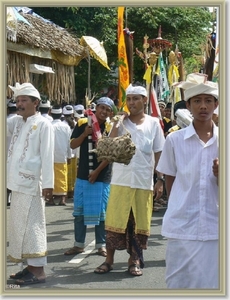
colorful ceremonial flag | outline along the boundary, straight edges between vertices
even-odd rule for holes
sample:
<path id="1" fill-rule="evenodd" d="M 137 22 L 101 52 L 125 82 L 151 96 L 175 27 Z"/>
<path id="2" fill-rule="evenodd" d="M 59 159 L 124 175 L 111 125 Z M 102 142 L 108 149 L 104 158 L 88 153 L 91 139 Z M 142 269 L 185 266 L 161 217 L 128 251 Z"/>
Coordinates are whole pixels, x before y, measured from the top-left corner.
<path id="1" fill-rule="evenodd" d="M 153 84 L 153 75 L 155 72 L 155 65 L 148 65 L 147 63 L 145 73 L 143 77 L 146 81 L 146 88 L 148 93 L 148 97 L 147 112 L 151 116 L 159 118 L 159 119 L 162 129 L 164 128 L 164 125 L 159 107 L 155 90 Z"/>
<path id="2" fill-rule="evenodd" d="M 172 104 L 171 109 L 171 120 L 174 120 L 174 106 L 176 102 L 181 101 L 181 96 L 180 89 L 177 87 L 173 85 L 177 83 L 178 83 L 180 75 L 179 76 L 178 65 L 177 67 L 178 61 L 177 57 L 178 53 L 178 48 L 176 45 L 176 49 L 174 53 L 174 51 L 170 51 L 169 55 L 169 59 L 170 63 L 168 70 L 168 82 L 170 89 L 170 99 Z"/>
<path id="3" fill-rule="evenodd" d="M 151 108 L 150 114 L 151 116 L 159 118 L 159 119 L 162 129 L 164 129 L 164 125 L 161 114 L 157 99 L 156 93 L 154 88 L 152 84 L 151 83 L 150 97 L 149 102 L 150 100 L 150 110 Z"/>
<path id="4" fill-rule="evenodd" d="M 168 102 L 170 94 L 166 71 L 163 60 L 162 53 L 160 52 L 158 60 L 158 63 L 156 71 L 157 79 L 157 83 L 155 87 L 156 88 L 157 100 L 160 101 Z"/>
<path id="5" fill-rule="evenodd" d="M 128 111 L 126 104 L 125 105 L 126 100 L 126 96 L 125 91 L 129 84 L 129 69 L 126 50 L 123 23 L 124 7 L 118 7 L 118 95 L 119 103 L 118 105 L 120 110 L 123 110 Z"/>

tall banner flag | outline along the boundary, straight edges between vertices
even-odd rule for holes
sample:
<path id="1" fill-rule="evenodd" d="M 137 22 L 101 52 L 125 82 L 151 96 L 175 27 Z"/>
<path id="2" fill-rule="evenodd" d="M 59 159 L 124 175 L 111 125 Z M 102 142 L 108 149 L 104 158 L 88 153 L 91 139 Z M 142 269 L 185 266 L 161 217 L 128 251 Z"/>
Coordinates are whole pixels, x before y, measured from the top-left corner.
<path id="1" fill-rule="evenodd" d="M 164 129 L 164 125 L 160 110 L 158 103 L 156 93 L 153 85 L 151 82 L 150 96 L 149 94 L 150 100 L 149 98 L 150 102 L 150 115 L 154 117 L 157 117 L 159 120 L 160 124 L 162 128 L 163 129 Z"/>
<path id="2" fill-rule="evenodd" d="M 171 112 L 171 119 L 174 120 L 174 106 L 176 102 L 181 101 L 181 97 L 180 90 L 179 88 L 175 86 L 176 87 L 172 86 L 177 83 L 179 80 L 178 62 L 177 57 L 178 52 L 178 48 L 176 45 L 176 49 L 174 53 L 174 51 L 170 51 L 169 56 L 169 61 L 170 63 L 168 71 L 168 82 L 170 89 L 170 97 L 172 105 Z"/>
<path id="3" fill-rule="evenodd" d="M 216 19 L 216 47 L 214 64 L 213 68 L 213 72 L 212 81 L 217 82 L 219 81 L 219 8 L 217 7 L 215 7 Z"/>
<path id="4" fill-rule="evenodd" d="M 216 45 L 217 47 L 216 38 L 216 31 L 215 27 L 216 19 L 215 13 L 216 15 L 216 11 L 214 7 L 210 8 L 210 10 L 212 10 L 213 16 L 213 26 L 212 31 L 211 33 L 207 35 L 207 39 L 205 49 L 206 55 L 206 59 L 204 67 L 204 73 L 208 75 L 208 80 L 211 81 L 213 80 L 213 76 L 214 64 L 216 56 Z"/>
<path id="5" fill-rule="evenodd" d="M 166 71 L 163 60 L 162 53 L 160 52 L 158 60 L 158 63 L 156 71 L 156 81 L 155 88 L 157 96 L 157 100 L 159 101 L 163 101 L 167 103 L 169 99 L 170 93 L 170 91 L 168 83 Z"/>
<path id="6" fill-rule="evenodd" d="M 157 56 L 155 52 L 151 53 L 148 60 L 149 60 L 149 64 L 147 63 L 145 64 L 145 68 L 146 70 L 143 79 L 145 79 L 146 83 L 146 87 L 148 94 L 147 109 L 147 113 L 152 116 L 155 117 L 159 118 L 159 119 L 162 129 L 164 128 L 164 125 L 159 107 L 155 90 L 153 84 L 153 80 L 155 72 L 156 66 Z M 145 46 L 147 43 L 147 36 L 145 36 L 144 41 L 144 48 L 146 48 Z M 146 50 L 145 53 L 146 55 Z"/>
<path id="7" fill-rule="evenodd" d="M 118 59 L 118 96 L 119 102 L 118 107 L 119 105 L 119 110 L 123 110 L 128 111 L 126 104 L 126 96 L 125 91 L 128 86 L 130 82 L 129 77 L 129 69 L 126 50 L 124 31 L 123 24 L 124 7 L 118 7 Z"/>

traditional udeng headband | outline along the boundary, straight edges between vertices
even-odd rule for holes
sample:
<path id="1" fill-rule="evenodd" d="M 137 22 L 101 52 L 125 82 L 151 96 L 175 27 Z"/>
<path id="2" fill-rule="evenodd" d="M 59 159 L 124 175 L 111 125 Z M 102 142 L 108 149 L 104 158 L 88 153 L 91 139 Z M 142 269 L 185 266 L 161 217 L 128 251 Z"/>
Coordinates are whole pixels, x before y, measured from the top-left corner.
<path id="1" fill-rule="evenodd" d="M 55 108 L 57 109 L 53 108 L 51 109 L 51 113 L 56 114 L 62 114 L 62 108 Z"/>
<path id="2" fill-rule="evenodd" d="M 40 101 L 39 108 L 50 108 L 51 105 L 49 100 L 45 101 Z"/>
<path id="3" fill-rule="evenodd" d="M 144 87 L 138 86 L 132 86 L 132 84 L 131 84 L 127 87 L 126 92 L 126 96 L 130 94 L 135 94 L 142 95 L 146 97 L 147 97 L 147 91 Z"/>
<path id="4" fill-rule="evenodd" d="M 207 76 L 206 74 L 196 73 L 192 73 L 187 76 L 186 81 L 183 81 L 172 85 L 175 87 L 183 88 L 184 90 L 184 100 L 186 101 L 192 97 L 202 94 L 206 94 L 214 96 L 217 100 L 219 98 L 218 91 L 218 86 L 217 82 L 207 81 Z"/>
<path id="5" fill-rule="evenodd" d="M 15 87 L 9 85 L 10 89 L 14 92 L 14 98 L 18 97 L 19 96 L 32 96 L 40 100 L 41 100 L 40 95 L 40 94 L 36 88 L 30 83 L 27 83 L 19 84 L 17 81 Z"/>
<path id="6" fill-rule="evenodd" d="M 70 115 L 74 113 L 73 108 L 71 105 L 67 105 L 63 107 L 62 113 L 65 115 Z"/>
<path id="7" fill-rule="evenodd" d="M 219 98 L 218 92 L 218 88 L 212 86 L 208 84 L 208 80 L 205 84 L 199 84 L 184 91 L 185 101 L 186 101 L 191 98 L 197 95 L 204 94 L 211 95 L 217 99 Z"/>

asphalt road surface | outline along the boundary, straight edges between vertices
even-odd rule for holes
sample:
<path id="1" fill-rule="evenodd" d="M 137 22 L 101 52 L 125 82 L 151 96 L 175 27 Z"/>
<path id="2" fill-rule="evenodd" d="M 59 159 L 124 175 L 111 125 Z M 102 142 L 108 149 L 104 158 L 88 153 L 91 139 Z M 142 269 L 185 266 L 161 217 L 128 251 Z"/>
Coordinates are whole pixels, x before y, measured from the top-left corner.
<path id="1" fill-rule="evenodd" d="M 167 294 L 164 277 L 165 267 L 165 253 L 166 239 L 160 235 L 162 220 L 166 208 L 161 208 L 158 212 L 154 212 L 152 216 L 151 229 L 151 233 L 148 244 L 148 249 L 144 251 L 145 269 L 144 267 L 142 276 L 131 276 L 127 271 L 127 267 L 128 255 L 125 250 L 115 252 L 114 268 L 110 273 L 100 275 L 93 273 L 94 269 L 104 261 L 104 257 L 97 255 L 95 245 L 94 226 L 87 227 L 86 242 L 87 246 L 84 253 L 73 256 L 67 256 L 63 253 L 74 245 L 74 227 L 72 214 L 73 208 L 73 200 L 68 198 L 67 206 L 55 206 L 46 207 L 47 230 L 48 244 L 48 263 L 45 269 L 47 277 L 46 282 L 23 287 L 14 286 L 14 281 L 9 279 L 9 275 L 19 271 L 19 266 L 7 260 L 6 267 L 6 275 L 5 282 L 6 286 L 5 295 L 19 295 L 56 296 L 81 296 L 85 297 L 104 296 L 146 296 Z M 9 215 L 10 207 L 7 207 L 7 220 Z"/>

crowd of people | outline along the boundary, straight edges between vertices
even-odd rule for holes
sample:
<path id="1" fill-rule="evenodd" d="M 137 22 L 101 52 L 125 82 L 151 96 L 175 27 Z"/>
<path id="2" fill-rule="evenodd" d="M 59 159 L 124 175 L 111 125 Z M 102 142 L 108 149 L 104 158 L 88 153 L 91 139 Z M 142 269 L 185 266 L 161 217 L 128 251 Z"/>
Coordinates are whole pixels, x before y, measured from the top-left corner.
<path id="1" fill-rule="evenodd" d="M 16 263 L 27 261 L 27 267 L 10 276 L 19 286 L 45 282 L 46 278 L 44 267 L 47 263 L 47 243 L 45 207 L 56 205 L 67 205 L 66 198 L 73 198 L 74 244 L 63 255 L 75 255 L 84 252 L 87 225 L 95 226 L 95 245 L 98 255 L 105 257 L 105 261 L 93 271 L 97 274 L 105 274 L 113 270 L 115 250 L 124 250 L 128 253 L 127 266 L 130 276 L 142 276 L 144 267 L 144 252 L 147 248 L 150 232 L 152 212 L 162 207 L 166 207 L 162 225 L 162 235 L 167 238 L 166 263 L 166 283 L 168 288 L 218 288 L 219 261 L 218 250 L 218 219 L 219 211 L 218 188 L 219 159 L 218 154 L 218 118 L 214 117 L 218 107 L 218 85 L 208 81 L 205 75 L 194 73 L 187 76 L 186 82 L 181 82 L 180 86 L 184 91 L 185 98 L 172 107 L 172 103 L 158 102 L 164 124 L 163 131 L 158 118 L 147 115 L 145 109 L 148 100 L 146 88 L 138 84 L 130 84 L 126 90 L 126 104 L 129 112 L 118 112 L 119 118 L 114 118 L 114 101 L 108 97 L 102 97 L 95 101 L 93 109 L 80 104 L 52 105 L 49 100 L 42 100 L 39 92 L 30 82 L 8 87 L 14 92 L 14 100 L 8 101 L 7 132 L 7 202 L 10 206 L 8 259 Z M 129 164 L 108 161 L 106 158 L 99 162 L 96 153 L 88 150 L 96 149 L 98 140 L 106 136 L 113 138 L 122 137 L 128 131 L 131 135 L 131 139 L 135 146 L 135 152 Z M 179 109 L 189 111 L 192 117 L 188 125 L 176 127 Z M 170 119 L 173 108 L 174 118 Z M 212 269 L 208 267 L 212 260 Z M 18 214 L 22 216 L 19 221 Z"/>

